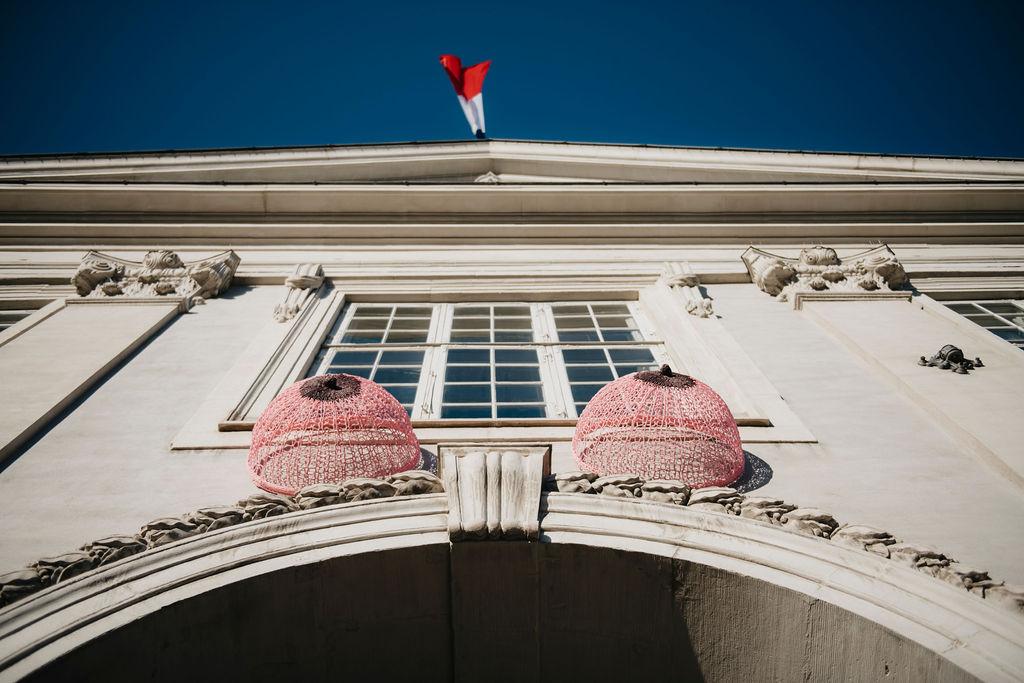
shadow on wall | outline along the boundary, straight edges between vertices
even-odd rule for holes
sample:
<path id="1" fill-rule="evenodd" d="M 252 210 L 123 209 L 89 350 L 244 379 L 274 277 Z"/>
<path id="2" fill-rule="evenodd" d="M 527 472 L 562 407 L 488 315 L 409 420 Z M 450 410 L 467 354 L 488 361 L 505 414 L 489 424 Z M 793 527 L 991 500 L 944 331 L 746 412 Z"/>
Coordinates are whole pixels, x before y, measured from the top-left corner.
<path id="1" fill-rule="evenodd" d="M 745 466 L 743 474 L 731 487 L 742 493 L 747 493 L 763 487 L 772 480 L 773 470 L 770 465 L 763 460 L 748 451 L 744 450 Z"/>

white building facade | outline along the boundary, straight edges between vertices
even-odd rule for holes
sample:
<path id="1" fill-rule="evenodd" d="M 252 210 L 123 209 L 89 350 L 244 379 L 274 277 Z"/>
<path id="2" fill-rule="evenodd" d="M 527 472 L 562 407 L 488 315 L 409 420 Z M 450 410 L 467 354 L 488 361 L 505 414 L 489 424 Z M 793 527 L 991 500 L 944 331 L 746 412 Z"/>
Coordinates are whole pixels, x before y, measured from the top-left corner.
<path id="1" fill-rule="evenodd" d="M 1022 680 L 1024 674 L 1024 513 L 1024 161 L 481 140 L 473 142 L 0 158 L 0 570 L 0 680 L 72 678 L 101 671 L 125 679 L 245 675 L 260 680 L 323 670 L 324 661 L 370 664 L 386 679 L 452 680 L 652 677 L 658 679 Z M 300 378 L 341 371 L 377 381 L 405 406 L 423 448 L 423 475 L 275 498 L 259 493 L 245 467 L 253 425 L 274 397 Z M 677 483 L 579 473 L 570 448 L 577 418 L 597 389 L 617 377 L 664 364 L 704 381 L 726 400 L 740 428 L 747 470 L 732 487 L 694 490 Z"/>

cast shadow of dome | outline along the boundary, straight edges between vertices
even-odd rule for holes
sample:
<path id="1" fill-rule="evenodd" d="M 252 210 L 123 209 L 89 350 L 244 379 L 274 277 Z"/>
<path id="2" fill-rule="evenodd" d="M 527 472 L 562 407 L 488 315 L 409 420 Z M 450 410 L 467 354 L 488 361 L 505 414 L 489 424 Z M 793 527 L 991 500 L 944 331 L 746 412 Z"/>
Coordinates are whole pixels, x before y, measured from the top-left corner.
<path id="1" fill-rule="evenodd" d="M 763 487 L 773 478 L 773 470 L 768 463 L 748 451 L 744 450 L 745 467 L 743 473 L 737 481 L 733 483 L 731 487 L 742 493 L 748 493 Z"/>

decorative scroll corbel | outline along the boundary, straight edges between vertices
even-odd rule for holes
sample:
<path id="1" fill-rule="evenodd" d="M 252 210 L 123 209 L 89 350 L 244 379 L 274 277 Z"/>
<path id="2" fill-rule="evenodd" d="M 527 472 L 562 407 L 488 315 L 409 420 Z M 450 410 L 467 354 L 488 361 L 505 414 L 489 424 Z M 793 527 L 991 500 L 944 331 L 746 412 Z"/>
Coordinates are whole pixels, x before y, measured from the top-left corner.
<path id="1" fill-rule="evenodd" d="M 882 293 L 903 289 L 908 281 L 907 274 L 895 255 L 887 245 L 881 245 L 857 254 L 840 259 L 834 249 L 820 245 L 802 249 L 797 258 L 779 256 L 750 246 L 741 257 L 753 282 L 763 291 L 782 301 L 791 301 L 795 304 L 801 295 L 837 298 L 883 298 Z"/>
<path id="2" fill-rule="evenodd" d="M 449 503 L 448 523 L 450 539 L 454 542 L 468 540 L 537 540 L 539 536 L 539 517 L 542 482 L 550 467 L 550 446 L 489 445 L 485 446 L 454 446 L 441 448 L 442 473 Z"/>
<path id="3" fill-rule="evenodd" d="M 183 299 L 190 307 L 227 291 L 241 258 L 231 250 L 209 258 L 186 263 L 174 252 L 167 250 L 148 251 L 141 262 L 133 262 L 94 251 L 87 252 L 71 280 L 80 297 L 97 298 L 140 298 L 177 297 Z"/>
<path id="4" fill-rule="evenodd" d="M 273 317 L 278 322 L 285 322 L 295 317 L 324 281 L 324 272 L 321 264 L 310 263 L 296 265 L 292 274 L 285 279 L 285 295 L 283 301 L 275 306 Z"/>
<path id="5" fill-rule="evenodd" d="M 688 262 L 665 262 L 662 278 L 668 286 L 679 292 L 684 299 L 687 312 L 697 317 L 706 318 L 713 315 L 712 301 L 704 295 L 700 287 L 699 277 L 692 269 Z"/>
<path id="6" fill-rule="evenodd" d="M 972 361 L 965 356 L 962 350 L 955 346 L 947 344 L 942 347 L 928 360 L 922 355 L 917 363 L 922 366 L 935 367 L 942 369 L 950 369 L 957 374 L 968 374 L 973 369 L 984 367 L 984 363 L 977 357 Z"/>

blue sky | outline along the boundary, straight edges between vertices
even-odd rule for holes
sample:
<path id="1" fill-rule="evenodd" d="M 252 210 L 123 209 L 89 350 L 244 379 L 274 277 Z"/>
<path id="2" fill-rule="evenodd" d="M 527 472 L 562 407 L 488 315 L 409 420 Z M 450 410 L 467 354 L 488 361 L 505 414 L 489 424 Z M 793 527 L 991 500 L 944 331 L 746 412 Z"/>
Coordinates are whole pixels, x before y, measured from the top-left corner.
<path id="1" fill-rule="evenodd" d="M 494 61 L 484 89 L 489 136 L 506 138 L 843 151 L 1024 157 L 1024 2 L 871 0 L 784 2 L 371 2 L 61 2 L 0 0 L 0 154 L 325 144 L 470 138 L 470 132 L 436 57 L 445 51 L 460 55 L 467 64 L 489 58 Z"/>

